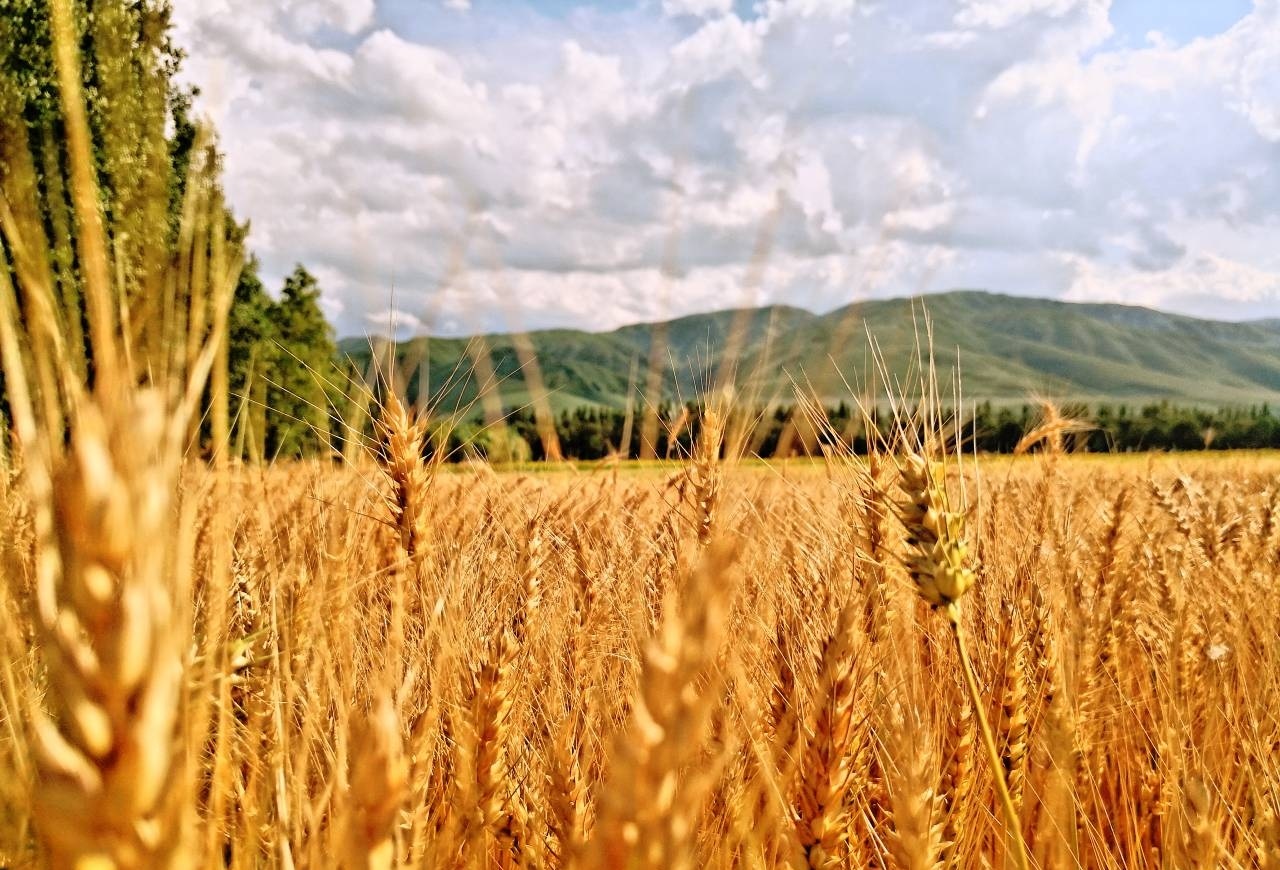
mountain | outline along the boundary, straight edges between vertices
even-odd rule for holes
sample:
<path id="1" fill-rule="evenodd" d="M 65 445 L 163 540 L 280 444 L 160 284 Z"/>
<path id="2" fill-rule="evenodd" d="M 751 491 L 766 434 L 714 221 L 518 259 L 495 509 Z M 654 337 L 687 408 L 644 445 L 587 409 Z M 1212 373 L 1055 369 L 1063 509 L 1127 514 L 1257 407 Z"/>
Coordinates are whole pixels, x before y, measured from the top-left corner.
<path id="1" fill-rule="evenodd" d="M 562 329 L 534 331 L 526 337 L 556 409 L 590 404 L 622 407 L 633 380 L 637 391 L 644 386 L 652 343 L 658 342 L 664 398 L 694 398 L 707 390 L 727 358 L 736 360 L 738 391 L 758 401 L 789 403 L 798 384 L 832 402 L 882 382 L 881 370 L 895 383 L 911 376 L 919 345 L 932 346 L 940 381 L 951 384 L 957 360 L 965 398 L 1021 402 L 1032 392 L 1070 401 L 1170 401 L 1210 405 L 1280 401 L 1280 319 L 1237 323 L 1204 320 L 1124 305 L 1070 303 L 965 290 L 914 298 L 860 302 L 822 315 L 786 306 L 721 311 L 597 333 Z M 462 407 L 477 397 L 476 350 L 487 346 L 503 406 L 516 407 L 529 403 L 528 379 L 515 336 L 494 333 L 479 339 L 415 338 L 396 347 L 399 370 L 409 373 L 409 396 L 418 396 L 420 376 L 427 372 L 432 399 L 442 408 Z M 386 339 L 343 339 L 339 350 L 364 372 L 370 365 L 371 347 L 386 348 Z"/>

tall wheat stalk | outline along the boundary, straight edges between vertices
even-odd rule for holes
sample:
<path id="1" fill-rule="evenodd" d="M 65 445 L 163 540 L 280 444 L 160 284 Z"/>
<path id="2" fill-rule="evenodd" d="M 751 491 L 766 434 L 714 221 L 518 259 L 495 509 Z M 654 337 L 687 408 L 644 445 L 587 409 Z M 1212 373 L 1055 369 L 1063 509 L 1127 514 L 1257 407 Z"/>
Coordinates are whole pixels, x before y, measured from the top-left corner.
<path id="1" fill-rule="evenodd" d="M 52 867 L 155 867 L 188 864 L 196 771 L 188 765 L 187 741 L 200 732 L 184 691 L 191 640 L 192 551 L 191 503 L 178 497 L 185 438 L 225 336 L 225 316 L 193 336 L 195 352 L 178 380 L 155 378 L 146 386 L 135 379 L 121 305 L 125 288 L 113 282 L 77 54 L 78 39 L 70 0 L 51 0 L 49 9 L 70 176 L 68 181 L 89 332 L 90 367 L 80 366 L 55 325 L 79 318 L 79 309 L 60 311 L 45 269 L 34 268 L 29 242 L 44 237 L 32 214 L 3 209 L 4 242 L 21 258 L 16 272 L 25 305 L 20 317 L 7 263 L 0 263 L 0 352 L 15 430 L 23 453 L 22 478 L 33 512 L 35 537 L 34 640 L 44 667 L 44 700 L 28 699 L 28 726 L 38 774 L 32 810 Z M 190 242 L 218 256 L 214 281 L 194 289 L 192 275 L 174 279 L 177 286 L 205 295 L 212 310 L 225 312 L 238 268 L 225 238 L 211 240 L 207 231 Z M 187 184 L 192 195 L 208 183 L 197 170 Z"/>
<path id="2" fill-rule="evenodd" d="M 977 577 L 969 565 L 964 536 L 964 515 L 953 510 L 944 483 L 938 479 L 935 466 L 923 453 L 908 453 L 901 469 L 900 487 L 906 498 L 899 515 L 907 534 L 906 566 L 920 596 L 933 608 L 941 608 L 949 625 L 1008 829 L 1008 835 L 1019 870 L 1029 870 L 1029 863 L 1019 815 L 1012 799 L 1003 762 L 984 708 L 983 698 L 975 676 L 959 603 Z"/>

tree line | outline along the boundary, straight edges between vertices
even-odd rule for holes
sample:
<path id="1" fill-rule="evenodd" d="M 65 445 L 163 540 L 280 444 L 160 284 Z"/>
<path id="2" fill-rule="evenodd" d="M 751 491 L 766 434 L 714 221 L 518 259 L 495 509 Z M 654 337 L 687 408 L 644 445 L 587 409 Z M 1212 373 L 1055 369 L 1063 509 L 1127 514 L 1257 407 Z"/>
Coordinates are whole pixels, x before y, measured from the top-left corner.
<path id="1" fill-rule="evenodd" d="M 1098 453 L 1246 449 L 1280 449 L 1280 415 L 1268 404 L 1210 409 L 1163 401 L 1142 404 L 1110 403 L 1095 405 L 1067 404 L 1059 412 L 1079 424 L 1065 438 L 1066 450 Z M 742 442 L 747 454 L 770 458 L 819 455 L 837 447 L 865 455 L 870 440 L 893 438 L 894 415 L 873 410 L 867 415 L 848 403 L 838 403 L 815 415 L 789 406 L 738 414 L 751 432 Z M 628 444 L 622 444 L 627 428 L 627 415 L 620 410 L 595 406 L 562 411 L 556 419 L 556 431 L 564 456 L 580 460 L 597 460 L 613 455 L 630 458 L 640 455 L 640 433 L 632 425 Z M 1041 421 L 1041 408 L 1035 404 L 999 405 L 983 401 L 962 417 L 961 436 L 965 449 L 1008 455 Z M 494 435 L 494 428 L 472 423 L 460 427 L 448 444 L 454 455 L 497 453 L 502 460 L 543 459 L 542 441 L 532 411 L 518 408 L 506 416 L 506 428 L 522 445 L 513 448 L 508 435 Z M 693 402 L 682 405 L 664 403 L 658 408 L 662 425 L 657 446 L 658 456 L 685 456 L 698 437 L 702 408 Z"/>

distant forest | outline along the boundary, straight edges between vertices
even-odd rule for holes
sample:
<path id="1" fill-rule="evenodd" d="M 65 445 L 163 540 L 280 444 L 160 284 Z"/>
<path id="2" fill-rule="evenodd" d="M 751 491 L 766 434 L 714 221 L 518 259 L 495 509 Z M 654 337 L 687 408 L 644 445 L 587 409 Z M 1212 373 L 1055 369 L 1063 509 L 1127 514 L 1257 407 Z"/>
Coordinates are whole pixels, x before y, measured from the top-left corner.
<path id="1" fill-rule="evenodd" d="M 1099 453 L 1280 448 L 1280 416 L 1268 405 L 1210 410 L 1162 402 L 1137 406 L 1110 404 L 1096 406 L 1066 405 L 1061 414 L 1081 422 L 1082 430 L 1065 436 L 1066 450 Z M 744 445 L 748 454 L 768 458 L 820 455 L 841 443 L 858 455 L 867 452 L 868 432 L 861 413 L 846 403 L 825 409 L 827 425 L 816 426 L 789 407 L 755 414 L 755 424 Z M 561 413 L 554 422 L 561 455 L 572 460 L 596 460 L 615 455 L 632 459 L 641 453 L 639 426 L 628 426 L 626 413 L 615 409 L 584 407 Z M 500 427 L 465 422 L 449 430 L 446 443 L 451 459 L 473 456 L 501 462 L 544 460 L 543 441 L 533 411 L 521 409 L 508 414 Z M 1038 424 L 1041 411 L 1036 405 L 995 406 L 987 401 L 965 417 L 962 432 L 965 449 L 989 453 L 1012 453 L 1020 440 Z M 694 402 L 681 407 L 668 403 L 660 407 L 661 429 L 656 450 L 658 457 L 686 457 L 698 434 L 701 409 Z M 882 437 L 890 437 L 891 414 L 872 420 Z M 628 428 L 631 432 L 627 451 L 617 450 Z"/>

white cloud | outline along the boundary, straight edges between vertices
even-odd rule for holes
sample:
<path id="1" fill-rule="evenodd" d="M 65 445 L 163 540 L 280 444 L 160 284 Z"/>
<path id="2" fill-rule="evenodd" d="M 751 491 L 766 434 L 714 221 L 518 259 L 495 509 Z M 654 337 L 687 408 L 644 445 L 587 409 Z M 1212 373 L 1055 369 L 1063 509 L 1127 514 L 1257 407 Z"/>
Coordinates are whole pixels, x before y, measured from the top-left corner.
<path id="1" fill-rule="evenodd" d="M 312 31 L 325 27 L 334 28 L 347 33 L 356 33 L 368 25 L 373 17 L 375 9 L 374 0 L 286 0 L 282 5 L 284 12 L 295 26 L 305 31 Z"/>
<path id="2" fill-rule="evenodd" d="M 1052 19 L 1061 19 L 1083 7 L 1099 8 L 1104 14 L 1108 3 L 1087 2 L 1089 0 L 962 0 L 955 16 L 955 23 L 962 28 L 1002 29 L 1032 16 L 1042 16 Z"/>
<path id="3" fill-rule="evenodd" d="M 394 335 L 398 336 L 416 334 L 423 330 L 425 323 L 417 316 L 409 312 L 394 308 L 388 308 L 366 313 L 364 319 L 369 335 Z"/>
<path id="4" fill-rule="evenodd" d="M 669 16 L 685 16 L 708 17 L 725 15 L 731 11 L 733 4 L 732 0 L 662 0 L 662 11 Z"/>
<path id="5" fill-rule="evenodd" d="M 598 327 L 743 303 L 750 260 L 763 241 L 770 254 L 758 298 L 829 308 L 862 297 L 976 285 L 1002 291 L 1138 302 L 1230 317 L 1280 312 L 1280 255 L 1273 244 L 1280 221 L 1280 0 L 1265 0 L 1228 32 L 1177 45 L 1158 39 L 1138 48 L 1111 48 L 1107 0 L 919 0 L 908 4 L 821 0 L 762 0 L 746 18 L 727 0 L 671 0 L 613 12 L 582 8 L 559 17 L 521 7 L 476 7 L 428 31 L 408 26 L 417 0 L 287 0 L 177 0 L 178 39 L 191 52 L 187 76 L 204 85 L 227 151 L 227 187 L 273 282 L 300 260 L 320 275 L 341 332 L 362 332 L 394 305 L 424 329 L 462 331 L 557 324 Z"/>
<path id="6" fill-rule="evenodd" d="M 735 73 L 750 81 L 764 74 L 759 64 L 761 29 L 730 14 L 702 25 L 693 33 L 670 49 L 670 65 L 667 72 L 687 86 L 718 80 Z"/>
<path id="7" fill-rule="evenodd" d="M 1201 251 L 1175 267 L 1158 271 L 1136 272 L 1075 256 L 1064 258 L 1075 274 L 1065 298 L 1075 301 L 1112 301 L 1120 299 L 1133 304 L 1161 307 L 1175 301 L 1182 310 L 1213 317 L 1224 306 L 1239 304 L 1251 309 L 1258 303 L 1274 304 L 1280 300 L 1280 273 Z"/>
<path id="8" fill-rule="evenodd" d="M 367 36 L 355 51 L 349 74 L 342 83 L 345 90 L 362 98 L 360 107 L 352 107 L 354 116 L 357 112 L 372 114 L 381 121 L 389 117 L 424 128 L 442 126 L 468 132 L 476 131 L 481 125 L 488 98 L 485 85 L 469 82 L 460 64 L 452 55 L 429 46 L 408 42 L 387 29 L 380 29 Z"/>

